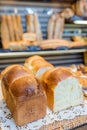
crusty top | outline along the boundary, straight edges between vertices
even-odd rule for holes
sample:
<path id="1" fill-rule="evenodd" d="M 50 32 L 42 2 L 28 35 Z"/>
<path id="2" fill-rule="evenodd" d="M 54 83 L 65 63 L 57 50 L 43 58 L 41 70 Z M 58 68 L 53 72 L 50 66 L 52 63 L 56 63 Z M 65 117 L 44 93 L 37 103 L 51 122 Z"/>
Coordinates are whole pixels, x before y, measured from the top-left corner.
<path id="1" fill-rule="evenodd" d="M 49 87 L 51 88 L 55 88 L 57 84 L 63 80 L 64 80 L 72 76 L 73 76 L 72 72 L 70 72 L 67 68 L 61 67 L 55 67 L 57 68 L 53 68 L 49 70 L 44 73 L 41 80 Z"/>
<path id="2" fill-rule="evenodd" d="M 26 63 L 32 64 L 31 63 L 33 62 L 31 61 L 38 60 L 43 60 L 44 62 L 44 58 L 38 55 L 33 55 L 35 56 L 32 56 L 26 59 L 25 62 Z"/>
<path id="3" fill-rule="evenodd" d="M 20 65 L 15 65 L 9 68 L 11 69 L 8 69 L 8 67 L 3 71 L 2 80 L 2 84 L 4 84 L 5 88 L 11 91 L 14 96 L 16 97 L 25 96 L 23 97 L 30 96 L 31 96 L 38 93 L 39 89 L 39 87 L 37 81 L 31 72 L 31 71 Z"/>
<path id="4" fill-rule="evenodd" d="M 31 57 L 27 59 L 26 59 L 25 63 L 25 67 L 27 63 L 27 66 L 32 66 L 32 68 L 33 72 L 37 72 L 40 68 L 47 67 L 53 67 L 53 65 L 48 62 L 43 58 L 40 56 L 36 55 Z"/>

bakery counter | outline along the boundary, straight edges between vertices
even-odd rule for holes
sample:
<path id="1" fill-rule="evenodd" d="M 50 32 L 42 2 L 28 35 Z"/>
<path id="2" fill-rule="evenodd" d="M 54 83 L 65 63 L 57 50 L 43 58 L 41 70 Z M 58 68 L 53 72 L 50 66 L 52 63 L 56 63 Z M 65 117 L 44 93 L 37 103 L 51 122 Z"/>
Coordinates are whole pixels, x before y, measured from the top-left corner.
<path id="1" fill-rule="evenodd" d="M 60 65 L 64 65 L 79 64 L 84 64 L 84 54 L 86 51 L 86 49 L 74 49 L 72 50 L 57 50 L 41 51 L 35 51 L 37 52 L 32 51 L 28 52 L 24 51 L 16 52 L 3 52 L 5 53 L 1 52 L 0 55 L 0 71 L 6 67 L 7 66 L 11 64 L 23 64 L 25 59 L 30 56 L 35 55 L 40 55 L 44 57 L 45 59 L 51 63 L 56 66 Z"/>

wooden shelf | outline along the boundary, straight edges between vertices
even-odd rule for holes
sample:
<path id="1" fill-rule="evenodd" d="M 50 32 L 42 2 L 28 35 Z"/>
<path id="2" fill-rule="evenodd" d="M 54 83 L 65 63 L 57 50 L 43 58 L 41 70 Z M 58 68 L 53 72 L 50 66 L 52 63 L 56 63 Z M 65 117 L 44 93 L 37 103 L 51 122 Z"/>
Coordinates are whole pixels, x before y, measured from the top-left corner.
<path id="1" fill-rule="evenodd" d="M 86 52 L 86 49 L 76 49 L 72 50 L 58 50 L 44 51 L 30 52 L 10 52 L 0 53 L 0 58 L 4 58 L 9 57 L 7 58 L 12 57 L 19 57 L 20 56 L 21 57 L 35 55 L 44 55 L 42 56 L 47 55 L 51 55 L 64 54 L 77 53 L 81 53 Z"/>

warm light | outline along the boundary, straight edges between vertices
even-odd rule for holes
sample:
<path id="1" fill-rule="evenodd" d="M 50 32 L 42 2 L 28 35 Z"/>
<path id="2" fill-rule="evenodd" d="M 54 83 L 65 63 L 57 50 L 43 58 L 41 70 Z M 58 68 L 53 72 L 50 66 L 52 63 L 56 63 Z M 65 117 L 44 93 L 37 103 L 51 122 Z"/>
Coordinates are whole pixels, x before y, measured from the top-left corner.
<path id="1" fill-rule="evenodd" d="M 72 22 L 76 23 L 74 24 L 87 24 L 87 20 L 76 20 Z"/>

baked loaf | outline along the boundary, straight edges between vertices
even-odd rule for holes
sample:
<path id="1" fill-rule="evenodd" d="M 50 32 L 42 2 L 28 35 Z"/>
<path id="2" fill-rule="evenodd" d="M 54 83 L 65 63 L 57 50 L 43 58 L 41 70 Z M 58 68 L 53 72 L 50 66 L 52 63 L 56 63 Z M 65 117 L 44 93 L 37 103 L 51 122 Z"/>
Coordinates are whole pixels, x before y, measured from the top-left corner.
<path id="1" fill-rule="evenodd" d="M 25 66 L 31 70 L 32 70 L 32 71 L 35 75 L 37 78 L 41 78 L 41 77 L 43 74 L 44 73 L 48 70 L 54 67 L 52 66 L 54 65 L 52 65 L 43 58 L 40 56 L 36 55 L 31 57 L 27 59 L 26 60 L 24 66 Z"/>
<path id="2" fill-rule="evenodd" d="M 20 65 L 13 65 L 9 67 L 8 67 L 2 72 L 1 77 L 1 84 L 4 98 L 6 102 L 8 107 L 10 110 L 17 125 L 23 125 L 28 123 L 39 119 L 45 116 L 46 112 L 46 97 L 44 92 L 42 88 L 40 83 L 36 80 L 34 76 L 30 70 Z"/>
<path id="3" fill-rule="evenodd" d="M 71 66 L 71 70 L 73 73 L 75 77 L 76 75 L 76 79 L 77 77 L 79 81 L 82 86 L 83 89 L 87 89 L 87 66 L 82 65 L 78 65 L 78 66 L 73 65 Z"/>
<path id="4" fill-rule="evenodd" d="M 41 41 L 40 48 L 43 49 L 55 49 L 59 47 L 66 46 L 64 47 L 69 47 L 71 43 L 70 41 L 59 39 L 52 39 L 50 40 L 45 40 Z"/>
<path id="5" fill-rule="evenodd" d="M 40 23 L 38 17 L 39 16 L 35 13 L 36 14 L 26 14 L 26 20 L 27 32 L 30 33 L 35 33 L 36 35 L 36 39 L 37 41 L 41 41 L 42 39 L 42 35 Z"/>
<path id="6" fill-rule="evenodd" d="M 55 112 L 65 109 L 69 108 L 69 107 L 81 104 L 83 102 L 83 98 L 82 89 L 80 84 L 77 78 L 75 78 L 71 72 L 70 73 L 69 69 L 62 67 L 56 67 L 58 68 L 53 68 L 47 71 L 43 74 L 42 79 L 41 79 L 46 92 L 47 98 L 47 102 L 50 109 L 54 112 Z"/>
<path id="7" fill-rule="evenodd" d="M 56 13 L 54 14 L 49 18 L 47 31 L 48 35 L 48 39 L 57 39 L 57 38 L 61 39 L 63 34 L 64 26 L 64 21 L 65 23 L 64 18 L 61 14 L 60 16 L 60 13 Z"/>

